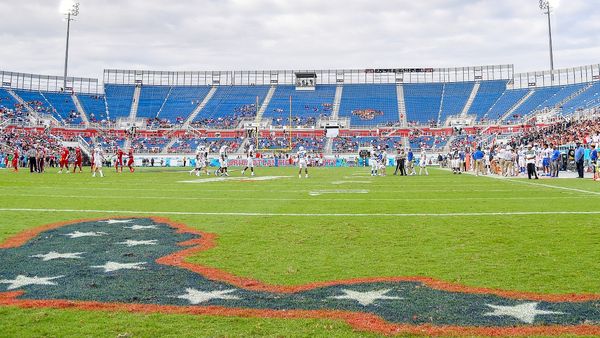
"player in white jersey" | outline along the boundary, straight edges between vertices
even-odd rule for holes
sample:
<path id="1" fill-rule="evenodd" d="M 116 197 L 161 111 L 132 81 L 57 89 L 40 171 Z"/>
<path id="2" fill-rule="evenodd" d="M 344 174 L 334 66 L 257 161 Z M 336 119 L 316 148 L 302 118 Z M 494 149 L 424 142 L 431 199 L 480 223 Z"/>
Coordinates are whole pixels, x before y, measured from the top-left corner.
<path id="1" fill-rule="evenodd" d="M 452 167 L 453 174 L 461 174 L 460 163 L 460 154 L 458 150 L 459 149 L 453 148 L 453 152 L 450 155 L 451 169 Z"/>
<path id="2" fill-rule="evenodd" d="M 378 176 L 379 160 L 376 148 L 374 146 L 371 151 L 371 155 L 369 160 L 371 167 L 371 176 Z"/>
<path id="3" fill-rule="evenodd" d="M 308 164 L 307 160 L 308 158 L 307 153 L 304 147 L 300 146 L 297 154 L 297 158 L 299 170 L 299 178 L 303 177 L 302 176 L 302 170 L 304 167 L 305 171 L 305 177 L 308 178 Z"/>
<path id="4" fill-rule="evenodd" d="M 215 172 L 215 176 L 229 176 L 228 173 L 228 155 L 227 151 L 228 147 L 227 145 L 224 145 L 220 148 L 219 153 L 219 163 L 220 167 Z"/>
<path id="5" fill-rule="evenodd" d="M 197 149 L 195 157 L 195 168 L 191 171 L 190 172 L 190 176 L 193 172 L 197 176 L 201 176 L 201 171 L 204 170 L 204 171 L 207 176 L 210 175 L 207 168 L 207 163 L 208 153 L 205 146 L 201 145 Z"/>
<path id="6" fill-rule="evenodd" d="M 380 170 L 381 176 L 386 176 L 386 170 L 388 159 L 388 155 L 386 150 L 384 149 L 381 150 L 379 166 Z"/>
<path id="7" fill-rule="evenodd" d="M 241 171 L 242 176 L 244 175 L 246 170 L 250 169 L 251 171 L 251 176 L 255 176 L 254 167 L 254 162 L 255 156 L 254 145 L 250 144 L 246 151 L 246 157 L 247 163 L 245 168 Z"/>
<path id="8" fill-rule="evenodd" d="M 98 145 L 97 144 L 93 151 L 93 156 L 94 160 L 93 167 L 93 177 L 96 177 L 96 173 L 99 173 L 100 177 L 104 177 L 102 169 L 103 163 L 105 159 L 103 149 Z"/>
<path id="9" fill-rule="evenodd" d="M 428 176 L 427 161 L 427 155 L 425 151 L 426 150 L 422 150 L 419 161 L 420 168 L 419 173 L 420 177 L 421 176 L 424 169 L 426 176 Z"/>
<path id="10" fill-rule="evenodd" d="M 551 156 L 552 158 L 553 149 L 551 149 L 547 143 L 544 143 L 542 151 L 541 149 L 542 155 L 542 162 L 544 174 L 546 176 L 550 176 Z"/>

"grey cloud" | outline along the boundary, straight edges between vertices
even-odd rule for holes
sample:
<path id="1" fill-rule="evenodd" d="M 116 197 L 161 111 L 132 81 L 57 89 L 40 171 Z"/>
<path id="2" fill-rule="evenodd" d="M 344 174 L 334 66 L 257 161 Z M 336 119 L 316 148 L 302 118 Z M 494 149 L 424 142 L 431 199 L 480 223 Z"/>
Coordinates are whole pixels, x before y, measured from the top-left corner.
<path id="1" fill-rule="evenodd" d="M 537 7 L 537 1 L 509 0 L 436 0 L 418 1 L 396 0 L 362 1 L 340 0 L 181 0 L 175 1 L 153 0 L 81 0 L 81 15 L 73 26 L 70 74 L 80 76 L 100 77 L 103 68 L 138 68 L 162 70 L 208 70 L 394 67 L 424 66 L 441 67 L 514 63 L 518 71 L 541 70 L 548 68 L 546 22 Z M 3 30 L 0 34 L 0 57 L 2 69 L 47 74 L 62 74 L 65 24 L 58 10 L 59 0 L 34 0 L 20 1 L 0 0 L 0 8 Z M 571 0 L 564 2 L 554 15 L 557 67 L 566 67 L 599 62 L 600 25 L 597 19 L 600 9 L 588 0 Z"/>

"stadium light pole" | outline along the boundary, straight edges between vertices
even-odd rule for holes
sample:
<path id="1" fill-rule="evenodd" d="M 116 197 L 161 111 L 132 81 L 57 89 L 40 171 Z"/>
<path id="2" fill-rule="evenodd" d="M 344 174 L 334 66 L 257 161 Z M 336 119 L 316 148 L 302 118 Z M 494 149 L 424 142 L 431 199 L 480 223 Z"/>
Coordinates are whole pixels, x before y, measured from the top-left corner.
<path id="1" fill-rule="evenodd" d="M 77 17 L 79 14 L 79 8 L 80 2 L 76 2 L 69 8 L 68 8 L 66 13 L 65 13 L 67 21 L 66 47 L 65 56 L 64 73 L 64 77 L 63 90 L 66 90 L 67 84 L 68 69 L 69 47 L 70 31 L 70 27 L 71 21 L 74 21 L 74 17 Z"/>
<path id="2" fill-rule="evenodd" d="M 550 65 L 552 73 L 551 77 L 554 78 L 554 73 L 553 75 L 554 68 L 553 45 L 552 39 L 551 18 L 552 4 L 551 6 L 550 0 L 540 0 L 539 2 L 539 6 L 540 8 L 543 12 L 543 14 L 547 15 L 548 23 L 549 42 L 550 58 Z"/>

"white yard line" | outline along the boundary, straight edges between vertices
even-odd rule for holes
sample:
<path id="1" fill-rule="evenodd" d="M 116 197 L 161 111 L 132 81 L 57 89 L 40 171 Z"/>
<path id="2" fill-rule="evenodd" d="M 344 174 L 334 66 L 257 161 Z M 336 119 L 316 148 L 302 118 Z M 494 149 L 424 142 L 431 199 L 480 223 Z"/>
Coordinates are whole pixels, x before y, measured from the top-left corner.
<path id="1" fill-rule="evenodd" d="M 555 189 L 575 192 L 594 195 L 600 195 L 600 192 L 596 192 L 582 189 L 573 188 L 558 186 L 551 185 L 547 184 L 525 181 L 509 178 L 502 179 L 513 183 L 518 183 L 522 184 L 542 187 Z"/>
<path id="2" fill-rule="evenodd" d="M 17 212 L 76 213 L 120 214 L 163 215 L 180 215 L 203 216 L 246 216 L 269 217 L 371 217 L 474 217 L 497 216 L 520 216 L 543 215 L 600 215 L 600 211 L 563 211 L 531 212 L 527 211 L 519 212 L 489 212 L 467 213 L 271 213 L 249 212 L 189 212 L 165 211 L 116 210 L 78 209 L 57 209 L 35 208 L 0 208 L 0 212 Z"/>
<path id="3" fill-rule="evenodd" d="M 600 192 L 597 192 L 588 190 L 573 188 L 558 186 L 547 184 L 541 183 L 537 183 L 541 180 L 531 181 L 527 180 L 527 181 L 515 178 L 498 176 L 492 175 L 485 175 L 477 176 L 471 172 L 467 172 L 466 175 L 470 175 L 476 177 L 483 177 L 500 181 L 523 184 L 528 185 L 548 188 L 569 191 L 587 194 L 596 195 L 600 195 Z M 443 170 L 450 172 L 450 170 L 444 169 Z M 577 180 L 574 177 L 573 180 Z"/>

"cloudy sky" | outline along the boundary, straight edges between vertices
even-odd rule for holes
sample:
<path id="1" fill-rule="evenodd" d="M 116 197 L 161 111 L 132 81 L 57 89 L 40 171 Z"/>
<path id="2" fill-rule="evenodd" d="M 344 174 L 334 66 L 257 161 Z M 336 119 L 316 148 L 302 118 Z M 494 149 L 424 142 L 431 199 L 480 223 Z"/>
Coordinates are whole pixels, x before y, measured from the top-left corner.
<path id="1" fill-rule="evenodd" d="M 81 0 L 81 12 L 72 29 L 70 76 L 100 77 L 104 68 L 170 70 L 336 69 L 341 68 L 424 67 L 443 67 L 496 64 L 515 64 L 517 72 L 549 69 L 547 31 L 547 23 L 539 8 L 536 0 L 234 0 Z M 0 69 L 5 70 L 57 75 L 62 74 L 66 24 L 59 9 L 65 0 L 0 0 L 0 16 L 3 28 L 0 34 Z M 600 7 L 596 0 L 562 0 L 553 15 L 554 23 L 556 68 L 600 63 Z"/>

